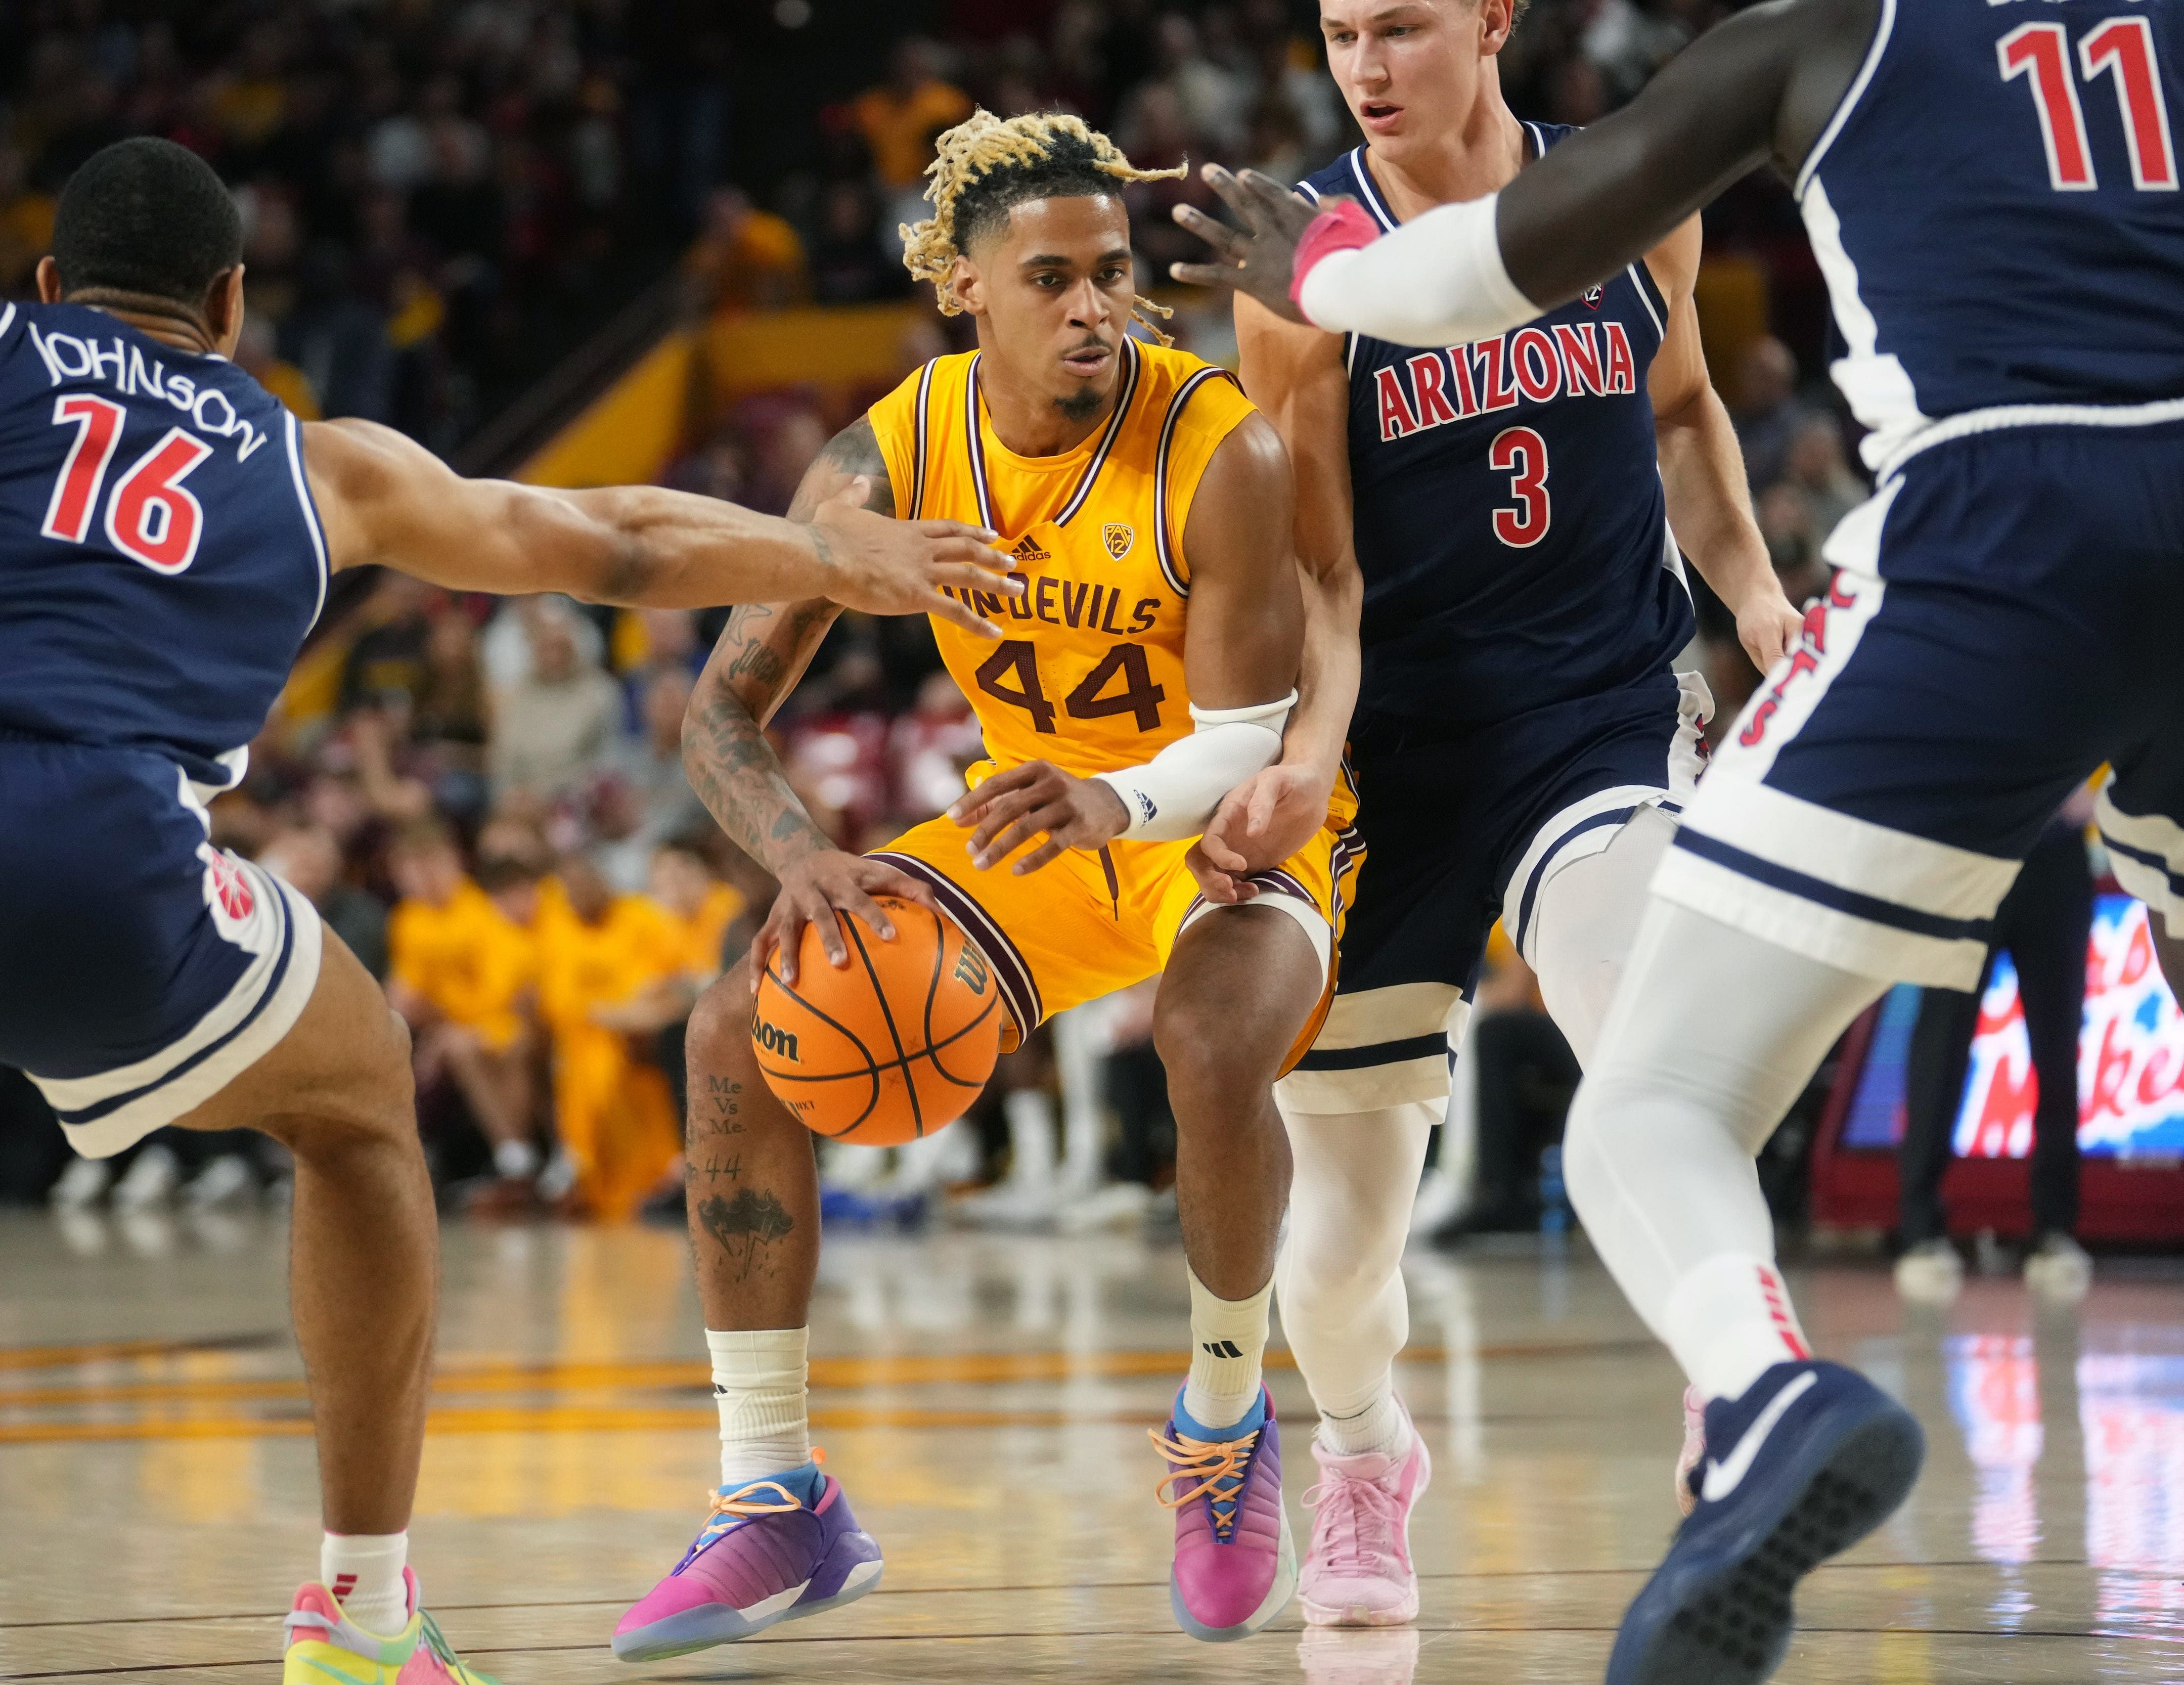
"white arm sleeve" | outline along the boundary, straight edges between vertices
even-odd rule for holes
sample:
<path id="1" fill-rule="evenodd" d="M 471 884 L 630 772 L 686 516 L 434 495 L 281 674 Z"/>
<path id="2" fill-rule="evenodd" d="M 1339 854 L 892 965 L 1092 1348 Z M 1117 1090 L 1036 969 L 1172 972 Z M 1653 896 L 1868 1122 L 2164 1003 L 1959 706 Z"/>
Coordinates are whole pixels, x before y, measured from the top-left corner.
<path id="1" fill-rule="evenodd" d="M 1479 199 L 1436 207 L 1362 248 L 1334 251 L 1312 266 L 1298 293 L 1298 304 L 1314 325 L 1330 332 L 1356 332 L 1395 343 L 1437 348 L 1490 338 L 1533 319 L 1541 312 L 1512 283 L 1502 261 L 1495 225 L 1498 193 Z"/>
<path id="2" fill-rule="evenodd" d="M 1120 794 L 1131 818 L 1125 837 L 1145 840 L 1181 840 L 1198 836 L 1227 793 L 1279 758 L 1286 719 L 1298 696 L 1294 691 L 1276 701 L 1229 710 L 1190 709 L 1196 728 L 1192 734 L 1170 744 L 1147 763 L 1122 771 L 1094 774 Z"/>

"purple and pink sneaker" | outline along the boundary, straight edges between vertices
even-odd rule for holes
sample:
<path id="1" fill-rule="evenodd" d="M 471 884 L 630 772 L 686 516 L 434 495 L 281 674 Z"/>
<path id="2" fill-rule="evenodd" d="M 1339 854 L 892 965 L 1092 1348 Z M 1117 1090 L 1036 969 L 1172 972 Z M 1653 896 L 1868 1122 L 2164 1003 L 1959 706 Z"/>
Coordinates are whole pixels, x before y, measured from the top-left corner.
<path id="1" fill-rule="evenodd" d="M 742 1639 L 779 1622 L 823 1612 L 859 1599 L 878 1584 L 883 1566 L 880 1548 L 856 1523 L 837 1480 L 822 1472 L 816 1460 L 777 1477 L 717 1490 L 706 1523 L 675 1569 L 626 1614 L 612 1635 L 613 1653 L 622 1661 L 650 1662 Z"/>
<path id="2" fill-rule="evenodd" d="M 1170 1604 L 1184 1632 L 1206 1642 L 1224 1642 L 1248 1637 L 1268 1625 L 1290 1601 L 1298 1581 L 1295 1554 L 1282 1499 L 1279 1437 L 1272 1399 L 1262 1385 L 1257 1403 L 1241 1421 L 1230 1428 L 1208 1429 L 1190 1420 L 1179 1391 L 1167 1431 L 1150 1431 L 1170 1470 L 1155 1488 L 1161 1504 L 1177 1511 Z"/>

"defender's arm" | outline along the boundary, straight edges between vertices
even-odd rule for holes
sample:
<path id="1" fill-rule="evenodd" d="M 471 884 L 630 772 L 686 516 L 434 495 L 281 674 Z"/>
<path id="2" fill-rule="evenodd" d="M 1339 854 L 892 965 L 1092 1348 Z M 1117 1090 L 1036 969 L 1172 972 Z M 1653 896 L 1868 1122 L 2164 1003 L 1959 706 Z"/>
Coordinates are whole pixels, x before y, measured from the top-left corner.
<path id="1" fill-rule="evenodd" d="M 890 868 L 838 851 L 804 808 L 765 734 L 764 725 L 794 688 L 840 611 L 833 602 L 815 597 L 803 601 L 743 605 L 733 611 L 696 683 L 684 717 L 682 758 L 693 788 L 728 836 L 782 883 L 782 894 L 751 946 L 753 985 L 777 947 L 782 978 L 793 984 L 803 925 L 816 923 L 830 962 L 845 967 L 849 957 L 832 909 L 849 910 L 886 940 L 895 933 L 873 896 L 894 895 L 930 904 L 929 890 Z M 791 520 L 805 518 L 829 501 L 855 497 L 883 515 L 894 509 L 892 488 L 869 421 L 861 418 L 835 438 L 805 475 L 790 512 Z"/>
<path id="2" fill-rule="evenodd" d="M 1443 345 L 1494 336 L 1568 299 L 1643 254 L 1732 181 L 1769 159 L 1791 170 L 1805 158 L 1855 77 L 1875 27 L 1880 0 L 1770 0 L 1725 20 L 1670 62 L 1630 105 L 1567 140 L 1495 196 L 1436 208 L 1382 237 L 1345 201 L 1312 208 L 1255 171 L 1237 179 L 1209 165 L 1205 176 L 1243 220 L 1243 230 L 1228 229 L 1186 206 L 1175 217 L 1213 247 L 1217 262 L 1173 267 L 1178 279 L 1243 289 L 1290 318 L 1409 344 Z"/>
<path id="3" fill-rule="evenodd" d="M 1802 617 L 1784 594 L 1754 519 L 1741 453 L 1730 419 L 1708 377 L 1694 301 L 1702 234 L 1694 217 L 1649 254 L 1646 262 L 1670 305 L 1663 343 L 1652 365 L 1648 382 L 1669 523 L 1676 541 L 1736 617 L 1741 643 L 1763 673 L 1792 647 L 1802 633 Z"/>
<path id="4" fill-rule="evenodd" d="M 1298 703 L 1289 717 L 1280 761 L 1228 793 L 1210 821 L 1193 865 L 1206 894 L 1216 900 L 1246 900 L 1254 891 L 1240 879 L 1294 855 L 1323 823 L 1340 767 L 1358 689 L 1362 580 L 1355 554 L 1348 443 L 1349 377 L 1342 338 L 1286 321 L 1246 296 L 1236 303 L 1242 382 L 1285 446 L 1295 484 L 1295 538 L 1305 622 Z"/>
<path id="5" fill-rule="evenodd" d="M 515 595 L 554 590 L 589 600 L 671 608 L 822 597 L 874 613 L 933 612 L 989 637 L 999 631 L 939 587 L 993 590 L 1009 559 L 982 543 L 989 534 L 953 522 L 896 523 L 840 499 L 813 500 L 784 521 L 716 499 L 647 486 L 566 491 L 462 477 L 405 436 L 370 422 L 349 420 L 304 425 L 305 462 L 335 569 L 378 563 L 449 588 Z"/>

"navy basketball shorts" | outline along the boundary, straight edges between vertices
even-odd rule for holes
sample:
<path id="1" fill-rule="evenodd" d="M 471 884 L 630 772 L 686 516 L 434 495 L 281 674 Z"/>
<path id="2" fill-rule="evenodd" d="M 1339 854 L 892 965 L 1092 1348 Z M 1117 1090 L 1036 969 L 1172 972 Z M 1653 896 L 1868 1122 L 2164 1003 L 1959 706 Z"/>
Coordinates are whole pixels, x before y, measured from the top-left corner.
<path id="1" fill-rule="evenodd" d="M 1449 1047 L 1461 1035 L 1492 929 L 1498 920 L 1528 962 L 1539 887 L 1560 865 L 1605 849 L 1633 814 L 1649 806 L 1679 812 L 1702 764 L 1701 735 L 1712 703 L 1702 678 L 1663 670 L 1630 685 L 1554 705 L 1481 727 L 1360 711 L 1349 741 L 1367 855 L 1344 929 L 1336 997 L 1314 1046 L 1277 1090 L 1283 1107 L 1298 1113 L 1347 1113 L 1446 1098 L 1450 1091 Z"/>
<path id="2" fill-rule="evenodd" d="M 54 1108 L 75 1149 L 86 1157 L 109 1157 L 203 1103 L 272 1048 L 294 1024 L 315 985 L 321 951 L 320 921 L 308 900 L 255 865 L 210 845 L 203 797 L 174 762 L 152 751 L 86 746 L 0 736 L 0 804 L 11 820 L 0 832 L 0 879 L 14 886 L 0 903 L 0 1062 L 25 1070 Z"/>
<path id="3" fill-rule="evenodd" d="M 1825 554 L 1843 571 L 1808 617 L 1801 649 L 1769 674 L 1714 759 L 1653 882 L 1658 896 L 1795 951 L 1872 978 L 1968 990 L 1976 986 L 1997 909 L 2028 846 L 2070 792 L 2105 762 L 2114 767 L 2096 812 L 2119 881 L 2176 922 L 2184 912 L 2184 427 L 2028 426 L 1975 431 L 1945 422 L 1831 535 Z"/>

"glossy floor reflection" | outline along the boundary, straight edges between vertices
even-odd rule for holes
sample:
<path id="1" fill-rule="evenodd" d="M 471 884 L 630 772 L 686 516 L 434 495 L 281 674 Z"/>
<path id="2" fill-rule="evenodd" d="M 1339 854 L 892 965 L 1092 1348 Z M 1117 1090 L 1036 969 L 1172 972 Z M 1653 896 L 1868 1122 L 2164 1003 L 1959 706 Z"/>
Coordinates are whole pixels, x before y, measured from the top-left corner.
<path id="1" fill-rule="evenodd" d="M 654 1680 L 1308 1682 L 1308 1685 L 1598 1680 L 1617 1618 L 1668 1536 L 1680 1381 L 1582 1247 L 1412 1257 L 1413 1341 L 1401 1383 L 1438 1463 L 1413 1535 L 1425 1595 L 1414 1631 L 1306 1633 L 1293 1613 L 1252 1642 L 1205 1647 L 1173 1631 L 1166 1606 L 1166 1516 L 1150 1500 L 1157 1466 L 1144 1437 L 1174 1386 L 1186 1298 L 1178 1256 L 1127 1239 L 844 1238 L 829 1246 L 813 1344 L 816 1433 L 889 1558 L 883 1589 L 852 1609 L 668 1665 L 623 1667 L 604 1648 L 619 1610 L 674 1560 L 702 1512 L 715 1451 L 699 1317 L 678 1236 L 649 1230 L 451 1228 L 442 1365 L 413 1554 L 449 1632 L 508 1684 Z M 269 1682 L 287 1592 L 316 1560 L 312 1468 L 299 1368 L 284 1327 L 282 1232 L 272 1219 L 57 1220 L 28 1214 L 0 1224 L 0 1679 Z M 1793 1271 L 1814 1341 L 1908 1400 L 1930 1428 L 1930 1470 L 1909 1507 L 1871 1541 L 1808 1582 L 1786 1682 L 1894 1684 L 2184 1680 L 2184 1265 L 2111 1262 L 2076 1313 L 2036 1310 L 2014 1280 L 1975 1280 L 1947 1313 L 1906 1311 L 1877 1264 Z M 1298 1439 L 1308 1418 L 1301 1386 L 1284 1364 L 1271 1379 Z"/>

